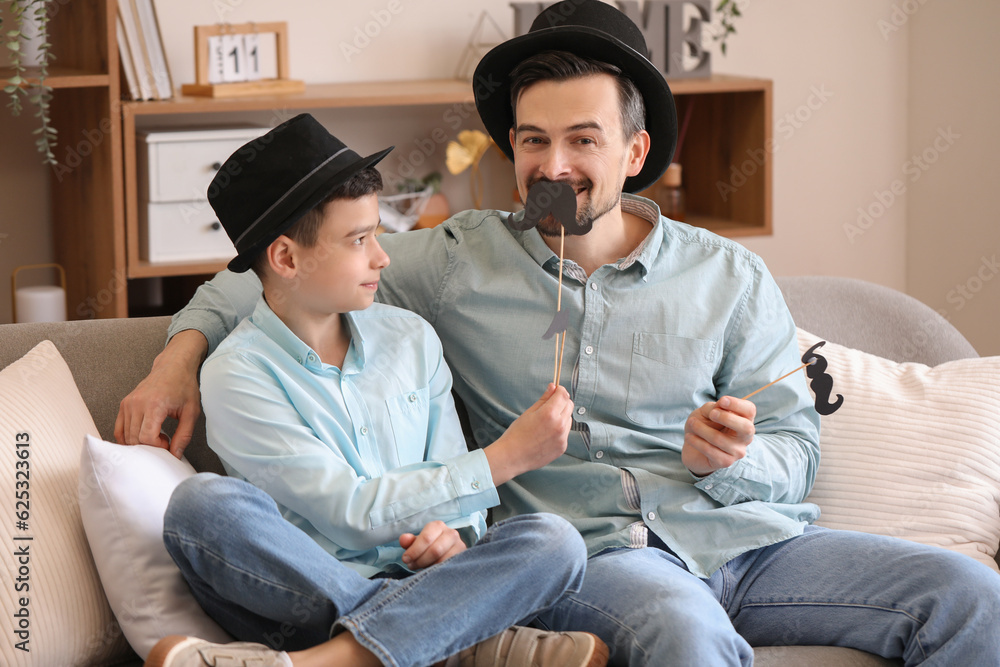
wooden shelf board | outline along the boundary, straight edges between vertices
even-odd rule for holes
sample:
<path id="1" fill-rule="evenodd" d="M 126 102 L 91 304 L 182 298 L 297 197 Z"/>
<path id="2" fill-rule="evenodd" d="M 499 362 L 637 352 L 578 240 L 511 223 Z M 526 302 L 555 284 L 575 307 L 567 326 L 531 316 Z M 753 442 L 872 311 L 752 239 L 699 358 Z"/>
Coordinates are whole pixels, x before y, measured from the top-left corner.
<path id="1" fill-rule="evenodd" d="M 214 274 L 227 267 L 228 260 L 203 261 L 190 262 L 152 263 L 145 260 L 139 260 L 130 265 L 128 271 L 128 278 L 142 278 L 176 276 L 181 276 L 203 274 Z"/>
<path id="2" fill-rule="evenodd" d="M 111 78 L 107 73 L 63 67 L 50 67 L 45 83 L 53 89 L 84 88 L 89 87 L 102 87 L 110 85 Z M 37 68 L 28 68 L 25 74 L 29 82 L 35 85 L 39 84 L 39 72 Z M 9 68 L 0 68 L 0 81 L 6 82 L 15 72 Z"/>
<path id="3" fill-rule="evenodd" d="M 730 219 L 725 219 L 712 216 L 688 212 L 685 222 L 694 226 L 702 227 L 717 234 L 731 238 L 736 237 L 770 235 L 770 230 L 763 226 L 755 224 L 745 223 Z"/>
<path id="4" fill-rule="evenodd" d="M 770 80 L 757 78 L 722 74 L 714 74 L 709 77 L 700 78 L 668 79 L 668 84 L 674 95 L 721 93 L 756 91 L 763 91 L 772 85 Z"/>
<path id="5" fill-rule="evenodd" d="M 470 103 L 474 101 L 471 82 L 454 79 L 407 81 L 308 84 L 304 93 L 281 95 L 250 96 L 234 98 L 212 98 L 178 95 L 170 100 L 125 102 L 123 106 L 125 112 L 135 115 L 150 115 L 228 112 L 267 109 L 279 104 L 294 109 L 363 107 L 372 106 L 409 106 L 460 103 Z"/>

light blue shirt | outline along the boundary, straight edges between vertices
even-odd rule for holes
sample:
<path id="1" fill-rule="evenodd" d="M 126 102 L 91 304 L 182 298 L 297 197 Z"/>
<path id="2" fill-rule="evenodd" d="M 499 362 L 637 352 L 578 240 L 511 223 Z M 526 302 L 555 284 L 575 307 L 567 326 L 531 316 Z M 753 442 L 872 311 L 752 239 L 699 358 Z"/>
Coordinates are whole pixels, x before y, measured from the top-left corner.
<path id="1" fill-rule="evenodd" d="M 451 395 L 452 379 L 433 329 L 416 314 L 381 304 L 344 315 L 352 338 L 342 369 L 322 362 L 313 350 L 293 334 L 259 296 L 252 315 L 236 327 L 202 366 L 201 385 L 209 445 L 218 453 L 228 473 L 251 482 L 275 498 L 283 515 L 336 557 L 366 577 L 402 566 L 398 536 L 406 532 L 419 533 L 426 523 L 437 519 L 460 531 L 469 546 L 486 530 L 484 510 L 499 502 L 484 452 L 468 452 Z"/>
<path id="2" fill-rule="evenodd" d="M 756 395 L 757 432 L 744 460 L 698 480 L 681 463 L 684 423 L 694 408 L 724 395 L 744 396 L 800 365 L 793 322 L 779 290 L 760 258 L 737 244 L 702 229 L 665 219 L 650 200 L 623 194 L 622 209 L 650 221 L 651 233 L 633 255 L 597 269 L 589 278 L 573 261 L 565 264 L 562 308 L 570 313 L 562 379 L 574 401 L 574 425 L 566 454 L 542 469 L 526 473 L 502 486 L 495 518 L 535 511 L 550 511 L 571 520 L 586 540 L 590 555 L 609 548 L 644 546 L 648 530 L 658 535 L 697 576 L 707 576 L 738 554 L 797 535 L 820 514 L 816 505 L 802 502 L 811 489 L 819 462 L 818 419 L 801 372 Z M 559 260 L 535 231 L 510 231 L 503 211 L 465 211 L 431 230 L 379 237 L 392 262 L 383 273 L 378 298 L 421 314 L 438 332 L 455 379 L 455 388 L 469 410 L 474 439 L 481 446 L 491 443 L 542 393 L 553 372 L 554 342 L 541 339 L 556 311 Z M 176 316 L 170 332 L 197 327 L 213 345 L 232 323 L 246 314 L 260 287 L 254 278 L 238 278 L 225 272 L 201 288 L 190 306 Z"/>

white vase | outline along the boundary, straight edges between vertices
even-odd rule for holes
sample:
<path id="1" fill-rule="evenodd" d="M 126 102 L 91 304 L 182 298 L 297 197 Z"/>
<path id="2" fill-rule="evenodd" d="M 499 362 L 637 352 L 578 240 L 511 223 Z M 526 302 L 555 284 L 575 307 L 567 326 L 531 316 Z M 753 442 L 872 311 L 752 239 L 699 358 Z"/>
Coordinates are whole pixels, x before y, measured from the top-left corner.
<path id="1" fill-rule="evenodd" d="M 38 67 L 41 63 L 41 46 L 46 40 L 45 34 L 35 16 L 36 7 L 32 6 L 27 9 L 23 17 L 23 22 L 21 30 L 22 35 L 20 51 L 21 55 L 21 63 L 26 67 Z"/>

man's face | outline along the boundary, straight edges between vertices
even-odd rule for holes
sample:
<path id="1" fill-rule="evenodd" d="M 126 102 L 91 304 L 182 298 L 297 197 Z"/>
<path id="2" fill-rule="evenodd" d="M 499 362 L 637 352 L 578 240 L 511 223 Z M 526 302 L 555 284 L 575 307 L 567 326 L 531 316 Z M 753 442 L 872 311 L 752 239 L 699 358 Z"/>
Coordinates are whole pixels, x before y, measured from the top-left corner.
<path id="1" fill-rule="evenodd" d="M 516 124 L 510 134 L 514 155 L 515 176 L 522 201 L 526 198 L 528 190 L 537 181 L 559 181 L 569 183 L 577 193 L 577 220 L 580 225 L 599 221 L 602 216 L 617 208 L 625 179 L 640 172 L 645 156 L 643 141 L 623 136 L 618 87 L 613 77 L 605 73 L 557 82 L 545 81 L 531 85 L 520 93 L 516 108 Z M 550 217 L 538 224 L 539 233 L 560 236 L 560 225 Z"/>

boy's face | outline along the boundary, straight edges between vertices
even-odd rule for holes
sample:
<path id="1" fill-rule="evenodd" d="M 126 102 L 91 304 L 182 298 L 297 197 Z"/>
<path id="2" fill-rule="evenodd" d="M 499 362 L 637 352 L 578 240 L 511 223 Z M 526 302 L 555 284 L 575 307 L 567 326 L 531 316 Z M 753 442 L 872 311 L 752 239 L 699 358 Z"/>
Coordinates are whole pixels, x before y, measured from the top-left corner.
<path id="1" fill-rule="evenodd" d="M 317 244 L 309 249 L 295 244 L 295 275 L 288 283 L 288 296 L 301 307 L 317 315 L 363 310 L 372 304 L 377 290 L 381 270 L 389 265 L 389 258 L 376 239 L 375 232 L 380 220 L 377 196 L 373 194 L 356 199 L 338 199 L 328 203 L 323 210 L 323 224 L 319 231 Z"/>

